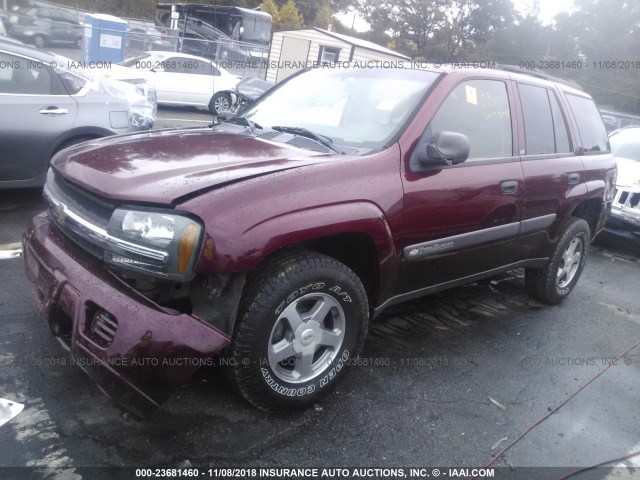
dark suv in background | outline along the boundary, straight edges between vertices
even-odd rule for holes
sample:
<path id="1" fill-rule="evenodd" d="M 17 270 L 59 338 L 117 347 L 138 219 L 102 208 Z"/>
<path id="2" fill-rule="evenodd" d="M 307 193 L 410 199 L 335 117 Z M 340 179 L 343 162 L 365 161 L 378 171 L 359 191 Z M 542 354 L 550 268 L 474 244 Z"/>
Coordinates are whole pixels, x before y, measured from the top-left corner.
<path id="1" fill-rule="evenodd" d="M 48 7 L 31 7 L 10 14 L 9 19 L 10 27 L 9 31 L 10 35 L 32 44 L 39 48 L 43 48 L 49 44 L 60 43 L 72 44 L 77 48 L 82 48 L 83 28 L 78 13 L 67 10 Z"/>
<path id="2" fill-rule="evenodd" d="M 591 240 L 604 227 L 615 190 L 616 167 L 599 111 L 587 93 L 557 81 L 498 70 L 353 68 L 306 70 L 280 83 L 237 116 L 218 126 L 160 131 L 101 139 L 61 151 L 52 161 L 45 189 L 49 211 L 34 218 L 24 238 L 24 256 L 28 274 L 51 331 L 100 385 L 122 403 L 139 412 L 160 404 L 170 391 L 217 355 L 224 355 L 231 380 L 245 398 L 260 409 L 284 410 L 311 405 L 333 388 L 364 345 L 369 320 L 391 305 L 516 268 L 524 268 L 526 289 L 535 298 L 553 305 L 568 297 L 583 271 Z"/>

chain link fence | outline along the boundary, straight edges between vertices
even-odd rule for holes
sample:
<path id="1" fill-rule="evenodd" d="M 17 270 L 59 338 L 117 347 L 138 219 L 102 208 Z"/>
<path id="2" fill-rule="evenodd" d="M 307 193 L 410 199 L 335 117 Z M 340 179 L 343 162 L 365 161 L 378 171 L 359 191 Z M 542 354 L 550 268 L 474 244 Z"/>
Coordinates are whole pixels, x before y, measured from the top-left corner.
<path id="1" fill-rule="evenodd" d="M 127 59 L 155 51 L 169 51 L 197 56 L 215 62 L 218 66 L 239 77 L 254 77 L 262 79 L 266 77 L 269 47 L 220 37 L 212 38 L 192 32 L 188 33 L 169 29 L 146 20 L 122 18 L 127 22 L 124 40 L 124 58 Z M 81 49 L 86 38 L 93 36 L 92 26 L 84 24 L 85 17 L 89 12 L 47 2 L 38 2 L 33 6 L 25 7 L 9 14 L 9 35 L 40 48 L 63 46 Z M 122 38 L 121 32 L 110 32 L 102 28 L 100 33 L 117 35 Z"/>
<path id="2" fill-rule="evenodd" d="M 148 23 L 129 19 L 126 40 L 125 58 L 129 58 L 155 51 L 170 51 L 197 56 L 213 61 L 220 67 L 237 76 L 244 77 L 254 77 L 264 79 L 266 75 L 269 51 L 269 47 L 236 41 L 220 40 L 212 40 L 190 36 L 183 36 L 178 32 Z"/>

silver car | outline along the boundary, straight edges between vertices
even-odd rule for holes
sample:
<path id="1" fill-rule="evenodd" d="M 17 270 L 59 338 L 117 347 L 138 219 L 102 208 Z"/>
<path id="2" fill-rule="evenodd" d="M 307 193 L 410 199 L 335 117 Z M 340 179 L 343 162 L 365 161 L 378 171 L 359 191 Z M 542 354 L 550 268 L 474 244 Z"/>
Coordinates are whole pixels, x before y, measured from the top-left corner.
<path id="1" fill-rule="evenodd" d="M 155 119 L 156 107 L 155 90 L 144 85 L 134 85 L 114 80 L 109 81 L 81 70 L 66 67 L 67 59 L 38 51 L 29 47 L 0 43 L 0 141 L 0 189 L 43 186 L 50 158 L 63 148 L 95 138 L 147 129 L 151 128 Z"/>

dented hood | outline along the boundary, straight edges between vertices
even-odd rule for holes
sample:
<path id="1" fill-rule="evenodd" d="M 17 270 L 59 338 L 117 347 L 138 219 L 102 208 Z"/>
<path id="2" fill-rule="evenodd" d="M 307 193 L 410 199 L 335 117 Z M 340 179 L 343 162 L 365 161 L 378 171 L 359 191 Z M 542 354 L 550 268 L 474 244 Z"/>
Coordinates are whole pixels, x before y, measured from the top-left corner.
<path id="1" fill-rule="evenodd" d="M 131 202 L 145 202 L 163 204 L 175 204 L 180 198 L 202 190 L 243 179 L 318 162 L 327 155 L 253 137 L 239 134 L 213 131 L 208 127 L 195 129 L 165 130 L 104 138 L 77 145 L 61 152 L 52 159 L 52 169 L 71 182 L 104 197 Z"/>

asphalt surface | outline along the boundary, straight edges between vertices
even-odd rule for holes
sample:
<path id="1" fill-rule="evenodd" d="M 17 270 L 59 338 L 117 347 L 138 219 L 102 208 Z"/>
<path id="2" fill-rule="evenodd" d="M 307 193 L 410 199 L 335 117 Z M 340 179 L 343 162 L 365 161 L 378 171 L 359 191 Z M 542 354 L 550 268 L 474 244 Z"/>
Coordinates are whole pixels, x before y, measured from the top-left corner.
<path id="1" fill-rule="evenodd" d="M 140 421 L 116 408 L 79 368 L 68 365 L 69 358 L 48 330 L 36 308 L 21 258 L 2 259 L 2 251 L 14 250 L 30 217 L 43 209 L 40 190 L 1 191 L 0 202 L 0 397 L 26 404 L 23 412 L 0 428 L 0 466 L 88 467 L 93 466 L 184 466 L 243 467 L 254 466 L 383 467 L 406 466 L 479 467 L 544 416 L 550 413 L 640 338 L 639 258 L 635 252 L 614 249 L 609 245 L 593 247 L 584 274 L 573 294 L 561 305 L 550 308 L 526 297 L 520 271 L 432 296 L 391 309 L 373 323 L 360 366 L 351 367 L 335 394 L 308 411 L 275 416 L 256 410 L 231 391 L 222 373 L 213 368 L 200 373 L 165 404 L 150 420 Z M 636 347 L 519 441 L 494 465 L 521 467 L 543 466 L 562 467 L 564 472 L 640 451 L 640 348 Z M 208 112 L 185 108 L 161 108 L 156 127 L 207 125 L 211 121 Z M 608 468 L 574 478 L 639 478 L 638 470 L 612 470 Z M 42 478 L 98 478 L 78 470 L 37 474 Z M 640 457 L 609 464 L 640 467 Z"/>

